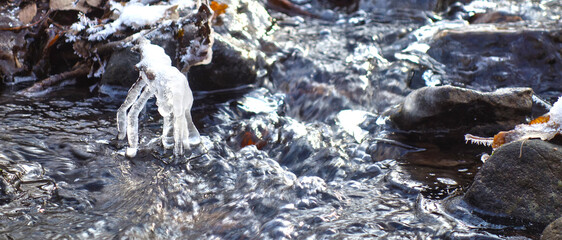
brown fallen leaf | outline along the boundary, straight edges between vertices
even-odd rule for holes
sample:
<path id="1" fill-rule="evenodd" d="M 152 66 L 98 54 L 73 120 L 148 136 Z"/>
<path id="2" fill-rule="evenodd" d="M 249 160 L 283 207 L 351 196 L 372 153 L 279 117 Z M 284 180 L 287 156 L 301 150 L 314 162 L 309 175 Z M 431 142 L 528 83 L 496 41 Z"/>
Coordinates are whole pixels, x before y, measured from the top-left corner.
<path id="1" fill-rule="evenodd" d="M 89 6 L 96 7 L 100 7 L 103 2 L 103 0 L 86 0 L 86 2 Z"/>
<path id="2" fill-rule="evenodd" d="M 37 13 L 37 7 L 35 3 L 30 3 L 32 4 L 28 4 L 22 8 L 18 14 L 18 17 L 21 23 L 25 25 L 30 23 L 33 19 Z"/>
<path id="3" fill-rule="evenodd" d="M 90 8 L 86 6 L 86 0 L 79 0 L 78 3 L 74 3 L 77 1 L 73 0 L 51 0 L 49 3 L 49 7 L 51 11 L 60 10 L 75 10 L 80 11 L 84 13 L 88 13 L 90 10 Z"/>

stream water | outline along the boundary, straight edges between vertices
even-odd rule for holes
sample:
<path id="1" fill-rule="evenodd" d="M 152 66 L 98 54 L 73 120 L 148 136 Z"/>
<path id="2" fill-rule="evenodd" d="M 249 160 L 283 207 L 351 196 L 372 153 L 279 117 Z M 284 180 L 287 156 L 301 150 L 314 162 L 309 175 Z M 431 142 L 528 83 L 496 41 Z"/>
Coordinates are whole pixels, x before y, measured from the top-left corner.
<path id="1" fill-rule="evenodd" d="M 450 84 L 447 77 L 457 73 L 455 68 L 443 68 L 442 64 L 431 61 L 422 49 L 429 44 L 433 33 L 440 29 L 466 28 L 459 20 L 442 20 L 429 12 L 392 9 L 382 12 L 361 10 L 336 22 L 289 17 L 279 20 L 275 37 L 278 49 L 263 51 L 274 63 L 260 75 L 260 84 L 219 91 L 195 91 L 194 120 L 202 136 L 202 143 L 181 159 L 173 159 L 170 151 L 163 151 L 158 140 L 162 121 L 152 100 L 140 119 L 141 149 L 134 159 L 124 157 L 124 143 L 116 140 L 115 112 L 122 102 L 125 90 L 109 95 L 93 92 L 86 88 L 70 87 L 31 99 L 15 95 L 11 88 L 5 89 L 0 96 L 0 191 L 0 237 L 4 239 L 344 239 L 507 239 L 536 239 L 541 233 L 529 226 L 492 223 L 477 215 L 459 198 L 467 188 L 481 165 L 480 154 L 492 151 L 486 148 L 460 145 L 436 148 L 427 145 L 399 141 L 389 137 L 399 131 L 392 128 L 384 114 L 416 86 Z M 560 14 L 558 5 L 547 11 L 532 3 L 516 5 L 533 22 L 547 21 L 553 12 Z M 485 90 L 493 87 L 470 82 L 456 85 Z M 547 99 L 559 93 L 551 88 L 538 93 Z"/>

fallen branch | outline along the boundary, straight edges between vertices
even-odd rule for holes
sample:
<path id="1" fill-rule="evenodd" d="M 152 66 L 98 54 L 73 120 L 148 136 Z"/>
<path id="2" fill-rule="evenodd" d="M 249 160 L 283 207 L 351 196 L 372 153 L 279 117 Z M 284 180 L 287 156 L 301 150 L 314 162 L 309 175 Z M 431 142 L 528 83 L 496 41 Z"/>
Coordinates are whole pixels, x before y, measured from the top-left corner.
<path id="1" fill-rule="evenodd" d="M 90 71 L 92 64 L 93 63 L 87 62 L 76 65 L 69 71 L 58 74 L 56 74 L 44 79 L 25 89 L 18 92 L 18 94 L 24 95 L 28 95 L 42 91 L 64 80 L 73 78 L 86 76 Z"/>

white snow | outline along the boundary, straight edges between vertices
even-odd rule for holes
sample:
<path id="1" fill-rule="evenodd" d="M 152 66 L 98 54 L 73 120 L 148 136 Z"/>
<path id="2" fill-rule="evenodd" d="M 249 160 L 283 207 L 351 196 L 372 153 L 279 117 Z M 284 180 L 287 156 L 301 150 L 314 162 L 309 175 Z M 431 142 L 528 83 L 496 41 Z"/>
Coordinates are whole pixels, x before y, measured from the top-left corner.
<path id="1" fill-rule="evenodd" d="M 119 17 L 112 22 L 102 26 L 89 28 L 87 31 L 91 34 L 87 39 L 91 41 L 98 40 L 102 40 L 106 38 L 110 35 L 120 30 L 123 30 L 127 27 L 131 27 L 134 29 L 139 29 L 148 26 L 155 25 L 159 21 L 168 17 L 168 10 L 179 6 L 174 4 L 172 5 L 145 5 L 139 2 L 128 2 L 124 7 L 120 2 L 110 1 L 112 11 L 119 13 Z M 182 7 L 188 6 L 190 2 L 192 6 L 196 3 L 192 1 L 178 1 L 178 4 Z"/>
<path id="2" fill-rule="evenodd" d="M 139 3 L 130 2 L 123 8 L 120 17 L 113 23 L 118 22 L 126 26 L 129 26 L 137 29 L 142 27 L 147 26 L 154 24 L 159 20 L 163 18 L 165 14 L 167 9 L 171 7 L 170 5 L 162 5 L 146 6 Z"/>
<path id="3" fill-rule="evenodd" d="M 553 105 L 551 108 L 549 113 L 550 117 L 550 121 L 552 121 L 558 124 L 562 124 L 562 95 Z"/>

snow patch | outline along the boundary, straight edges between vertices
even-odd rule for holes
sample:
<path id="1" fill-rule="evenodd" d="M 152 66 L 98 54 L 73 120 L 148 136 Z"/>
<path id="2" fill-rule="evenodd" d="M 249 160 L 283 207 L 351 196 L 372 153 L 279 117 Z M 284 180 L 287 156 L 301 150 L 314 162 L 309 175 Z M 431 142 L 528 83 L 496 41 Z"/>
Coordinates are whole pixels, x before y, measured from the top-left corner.
<path id="1" fill-rule="evenodd" d="M 558 124 L 562 124 L 562 96 L 556 101 L 558 102 L 555 102 L 550 110 L 549 115 L 550 113 L 550 120 L 553 121 Z"/>
<path id="2" fill-rule="evenodd" d="M 130 2 L 123 6 L 120 2 L 110 1 L 112 12 L 120 13 L 118 18 L 111 23 L 102 26 L 89 28 L 87 31 L 91 34 L 88 38 L 88 40 L 93 41 L 97 40 L 97 41 L 105 39 L 110 35 L 120 30 L 124 30 L 128 27 L 135 29 L 139 29 L 148 26 L 154 25 L 163 19 L 166 19 L 171 11 L 179 6 L 175 4 L 171 5 L 145 5 L 139 2 Z M 182 7 L 184 7 L 189 5 L 194 6 L 194 1 L 178 1 Z M 81 27 L 77 25 L 74 27 L 78 29 Z"/>

